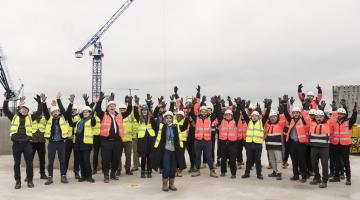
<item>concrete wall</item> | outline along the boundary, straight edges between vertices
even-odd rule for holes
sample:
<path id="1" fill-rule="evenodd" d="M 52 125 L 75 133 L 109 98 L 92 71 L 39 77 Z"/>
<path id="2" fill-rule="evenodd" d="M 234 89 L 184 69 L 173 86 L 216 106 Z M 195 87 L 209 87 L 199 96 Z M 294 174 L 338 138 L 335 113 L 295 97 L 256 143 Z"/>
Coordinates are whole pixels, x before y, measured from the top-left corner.
<path id="1" fill-rule="evenodd" d="M 10 125 L 10 121 L 8 118 L 4 117 L 0 117 L 0 155 L 8 155 L 12 154 L 12 143 L 9 135 Z"/>

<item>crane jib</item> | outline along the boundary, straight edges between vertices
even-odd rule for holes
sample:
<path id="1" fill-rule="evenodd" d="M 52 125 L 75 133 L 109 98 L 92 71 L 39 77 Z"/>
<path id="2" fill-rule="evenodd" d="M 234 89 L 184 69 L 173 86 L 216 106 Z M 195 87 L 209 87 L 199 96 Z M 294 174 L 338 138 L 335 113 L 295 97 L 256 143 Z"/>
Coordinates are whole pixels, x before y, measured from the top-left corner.
<path id="1" fill-rule="evenodd" d="M 127 0 L 112 16 L 95 34 L 79 51 L 75 52 L 77 53 L 81 53 L 85 50 L 92 45 L 96 43 L 96 42 L 108 29 L 130 5 L 134 0 Z"/>

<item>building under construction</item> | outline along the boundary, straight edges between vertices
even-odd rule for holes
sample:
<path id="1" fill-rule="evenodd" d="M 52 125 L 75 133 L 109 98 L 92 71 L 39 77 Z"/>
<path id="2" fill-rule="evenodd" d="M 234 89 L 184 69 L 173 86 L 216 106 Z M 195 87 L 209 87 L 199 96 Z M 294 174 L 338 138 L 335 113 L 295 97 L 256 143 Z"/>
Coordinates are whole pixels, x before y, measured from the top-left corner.
<path id="1" fill-rule="evenodd" d="M 345 99 L 348 107 L 349 108 L 348 112 L 350 117 L 352 113 L 352 109 L 349 109 L 354 107 L 355 102 L 360 102 L 360 85 L 339 85 L 337 86 L 333 86 L 333 99 L 336 103 L 339 107 L 341 99 Z M 359 123 L 360 121 L 359 115 L 357 119 L 357 123 Z"/>

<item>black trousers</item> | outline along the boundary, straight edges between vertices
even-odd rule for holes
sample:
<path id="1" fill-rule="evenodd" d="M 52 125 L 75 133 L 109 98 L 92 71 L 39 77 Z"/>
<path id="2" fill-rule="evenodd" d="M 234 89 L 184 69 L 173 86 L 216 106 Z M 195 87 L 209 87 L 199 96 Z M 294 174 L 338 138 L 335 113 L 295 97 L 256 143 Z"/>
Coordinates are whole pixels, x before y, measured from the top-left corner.
<path id="1" fill-rule="evenodd" d="M 72 151 L 74 148 L 74 144 L 72 139 L 67 139 L 65 142 L 65 158 L 66 172 L 67 174 L 67 172 Z M 73 166 L 74 172 L 78 172 L 79 170 L 79 161 L 78 154 L 77 154 L 74 149 L 74 168 Z"/>
<path id="2" fill-rule="evenodd" d="M 46 147 L 45 143 L 32 143 L 33 154 L 32 159 L 34 159 L 36 152 L 37 152 L 39 159 L 40 165 L 39 163 L 40 173 L 41 175 L 45 175 L 45 161 Z"/>
<path id="3" fill-rule="evenodd" d="M 315 175 L 314 179 L 320 180 L 321 177 L 319 171 L 319 160 L 320 160 L 322 168 L 322 180 L 323 182 L 327 182 L 329 177 L 329 170 L 328 166 L 329 158 L 329 147 L 311 147 L 311 155 L 312 165 Z"/>
<path id="4" fill-rule="evenodd" d="M 219 146 L 221 158 L 221 173 L 226 173 L 227 171 L 227 161 L 229 158 L 230 170 L 232 175 L 236 175 L 237 168 L 236 165 L 237 149 L 238 145 L 237 141 L 233 142 L 225 141 L 219 141 Z"/>
<path id="5" fill-rule="evenodd" d="M 311 146 L 307 145 L 306 148 L 306 170 L 308 174 L 311 172 L 313 172 L 313 169 L 311 155 Z"/>
<path id="6" fill-rule="evenodd" d="M 93 170 L 96 171 L 97 171 L 98 167 L 98 161 L 99 153 L 101 145 L 101 143 L 100 136 L 94 136 L 93 139 Z"/>
<path id="7" fill-rule="evenodd" d="M 21 155 L 24 154 L 24 157 L 26 165 L 26 169 L 27 179 L 30 181 L 34 180 L 33 179 L 33 161 L 32 156 L 33 152 L 31 143 L 29 142 L 18 143 L 14 142 L 12 147 L 14 162 L 14 176 L 15 180 L 20 181 L 21 181 L 21 174 L 20 169 L 21 159 Z"/>
<path id="8" fill-rule="evenodd" d="M 299 177 L 299 169 L 300 167 L 301 174 L 303 179 L 306 179 L 307 176 L 306 171 L 306 144 L 293 141 L 289 141 L 289 148 L 290 156 L 292 161 L 293 169 L 293 174 L 295 177 Z"/>
<path id="9" fill-rule="evenodd" d="M 330 144 L 329 150 L 330 154 L 330 163 L 329 167 L 330 169 L 330 173 L 334 175 L 335 173 L 336 158 L 337 152 L 336 154 L 337 149 L 337 145 Z M 343 175 L 344 175 L 344 162 L 342 157 L 340 157 L 340 174 Z"/>
<path id="10" fill-rule="evenodd" d="M 334 177 L 338 177 L 340 176 L 341 168 L 342 168 L 341 161 L 342 159 L 345 168 L 346 178 L 347 180 L 351 180 L 351 172 L 349 156 L 350 156 L 350 145 L 346 146 L 340 145 L 334 145 L 335 147 L 335 173 Z"/>
<path id="11" fill-rule="evenodd" d="M 122 142 L 117 140 L 109 140 L 101 138 L 101 145 L 102 165 L 102 169 L 105 176 L 109 176 L 109 172 L 111 168 L 111 175 L 114 175 L 118 169 L 119 164 L 120 154 L 122 154 Z"/>
<path id="12" fill-rule="evenodd" d="M 283 162 L 288 162 L 288 159 L 290 155 L 289 146 L 289 142 L 286 142 L 285 140 L 284 145 Z"/>
<path id="13" fill-rule="evenodd" d="M 238 145 L 237 158 L 237 162 L 243 162 L 243 156 L 242 152 L 245 146 L 245 141 L 243 140 L 239 140 L 237 141 Z"/>
<path id="14" fill-rule="evenodd" d="M 258 176 L 262 175 L 261 162 L 262 144 L 252 143 L 247 143 L 245 144 L 247 160 L 246 161 L 246 167 L 245 174 L 250 174 L 251 167 L 252 167 L 255 162 L 256 168 L 256 172 Z"/>
<path id="15" fill-rule="evenodd" d="M 49 176 L 53 177 L 53 166 L 56 153 L 57 153 L 60 165 L 60 169 L 61 175 L 66 175 L 65 153 L 65 142 L 63 141 L 53 142 L 55 141 L 50 141 L 48 145 L 48 170 Z"/>
<path id="16" fill-rule="evenodd" d="M 194 139 L 188 139 L 188 141 L 186 143 L 186 148 L 189 156 L 191 169 L 193 169 L 195 166 L 195 154 L 194 143 Z"/>
<path id="17" fill-rule="evenodd" d="M 91 150 L 76 150 L 78 151 L 74 151 L 78 154 L 79 161 L 81 172 L 81 177 L 86 178 L 91 178 L 92 176 L 92 172 L 90 158 L 90 154 Z"/>

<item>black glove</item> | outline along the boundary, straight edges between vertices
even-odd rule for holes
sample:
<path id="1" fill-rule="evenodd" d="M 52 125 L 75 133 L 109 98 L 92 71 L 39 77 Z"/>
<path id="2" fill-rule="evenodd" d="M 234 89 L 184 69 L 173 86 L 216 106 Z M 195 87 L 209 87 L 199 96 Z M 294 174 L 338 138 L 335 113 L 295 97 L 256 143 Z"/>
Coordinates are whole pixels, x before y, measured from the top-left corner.
<path id="1" fill-rule="evenodd" d="M 230 96 L 227 97 L 227 99 L 230 107 L 231 105 L 232 107 L 233 103 Z"/>
<path id="2" fill-rule="evenodd" d="M 204 103 L 208 100 L 207 99 L 206 96 L 203 96 L 201 102 Z"/>
<path id="3" fill-rule="evenodd" d="M 245 100 L 241 100 L 238 104 L 239 107 L 242 111 L 245 110 L 246 105 L 246 101 Z"/>
<path id="4" fill-rule="evenodd" d="M 303 109 L 306 110 L 310 110 L 310 99 L 307 98 L 303 101 L 302 106 L 303 104 Z"/>
<path id="5" fill-rule="evenodd" d="M 245 107 L 248 108 L 250 107 L 251 101 L 249 100 L 247 101 L 246 102 Z"/>
<path id="6" fill-rule="evenodd" d="M 319 94 L 323 93 L 322 92 L 322 89 L 319 84 L 318 84 L 316 88 L 317 88 Z"/>
<path id="7" fill-rule="evenodd" d="M 224 98 L 223 100 L 222 98 L 220 102 L 222 107 L 226 107 L 225 102 Z"/>
<path id="8" fill-rule="evenodd" d="M 325 101 L 321 101 L 321 102 L 318 106 L 318 108 L 323 111 L 324 111 L 324 110 L 326 106 L 326 102 Z"/>
<path id="9" fill-rule="evenodd" d="M 139 105 L 139 98 L 136 94 L 134 97 L 135 101 L 134 99 L 135 103 L 135 104 Z"/>
<path id="10" fill-rule="evenodd" d="M 178 87 L 176 86 L 174 86 L 174 92 L 176 95 L 178 91 Z"/>
<path id="11" fill-rule="evenodd" d="M 283 96 L 283 100 L 287 102 L 289 101 L 289 98 L 287 94 L 286 94 L 284 95 Z"/>
<path id="12" fill-rule="evenodd" d="M 44 104 L 45 103 L 47 98 L 45 94 L 43 93 L 40 94 L 41 100 Z"/>
<path id="13" fill-rule="evenodd" d="M 85 102 L 88 102 L 89 97 L 85 92 L 82 96 Z"/>
<path id="14" fill-rule="evenodd" d="M 330 105 L 332 109 L 332 111 L 336 111 L 337 109 L 336 103 L 333 99 L 332 104 L 330 104 Z"/>
<path id="15" fill-rule="evenodd" d="M 290 104 L 293 105 L 293 104 L 295 101 L 295 100 L 292 96 L 290 99 Z"/>
<path id="16" fill-rule="evenodd" d="M 158 98 L 158 104 L 162 104 L 160 103 L 164 100 L 164 96 L 160 96 L 162 97 Z"/>
<path id="17" fill-rule="evenodd" d="M 279 114 L 284 114 L 285 109 L 285 105 L 281 104 L 279 104 L 278 109 Z"/>
<path id="18" fill-rule="evenodd" d="M 298 92 L 302 92 L 303 85 L 301 84 L 299 84 L 298 87 Z"/>
<path id="19" fill-rule="evenodd" d="M 196 89 L 199 94 L 200 92 L 200 85 L 198 85 Z"/>
<path id="20" fill-rule="evenodd" d="M 133 97 L 131 96 L 129 96 L 129 97 L 128 101 L 129 99 L 128 104 L 131 105 L 132 105 Z"/>
<path id="21" fill-rule="evenodd" d="M 112 91 L 108 99 L 110 101 L 114 101 L 115 97 L 115 95 Z"/>
<path id="22" fill-rule="evenodd" d="M 262 112 L 262 111 L 259 103 L 257 103 L 255 111 L 256 109 L 257 113 L 258 111 L 261 116 Z"/>
<path id="23" fill-rule="evenodd" d="M 175 97 L 174 93 L 173 95 L 170 96 L 170 100 L 173 101 L 174 101 Z"/>
<path id="24" fill-rule="evenodd" d="M 34 96 L 34 100 L 39 103 L 41 103 L 41 99 L 40 95 L 37 94 L 35 98 Z"/>
<path id="25" fill-rule="evenodd" d="M 216 100 L 217 102 L 216 98 L 218 97 L 214 96 L 210 98 L 212 99 L 210 101 L 213 105 L 216 104 Z"/>
<path id="26" fill-rule="evenodd" d="M 129 96 L 127 94 L 125 97 L 125 103 L 128 103 L 129 101 Z"/>
<path id="27" fill-rule="evenodd" d="M 104 101 L 102 100 L 106 97 L 105 96 L 104 92 L 100 92 L 99 99 L 99 101 Z"/>

